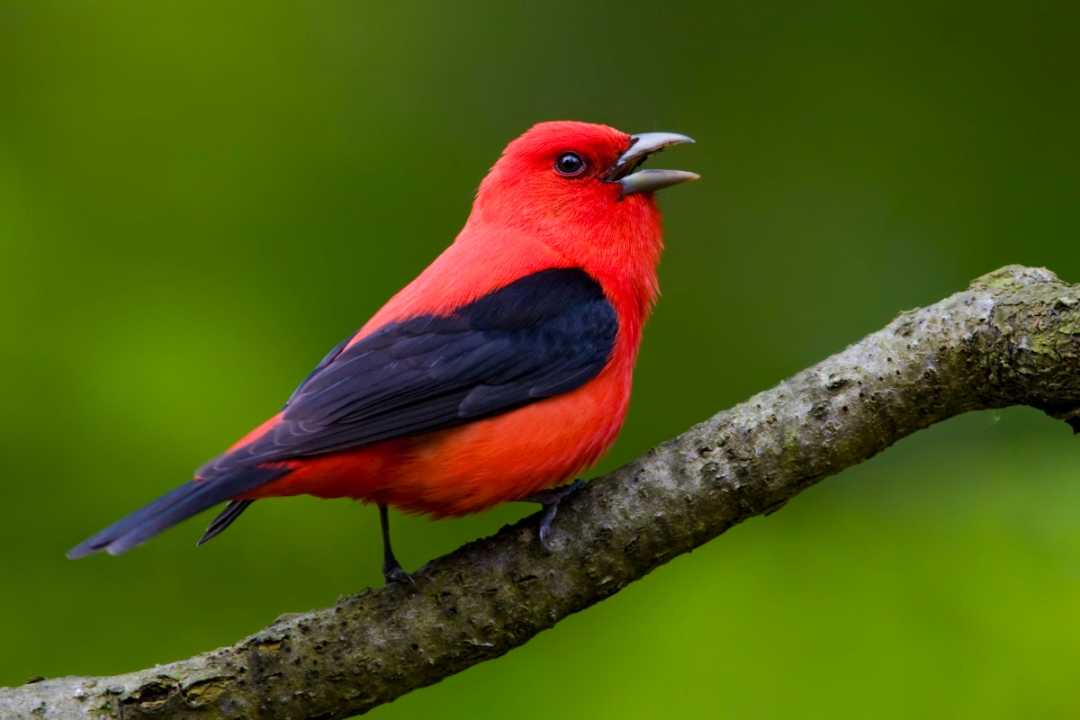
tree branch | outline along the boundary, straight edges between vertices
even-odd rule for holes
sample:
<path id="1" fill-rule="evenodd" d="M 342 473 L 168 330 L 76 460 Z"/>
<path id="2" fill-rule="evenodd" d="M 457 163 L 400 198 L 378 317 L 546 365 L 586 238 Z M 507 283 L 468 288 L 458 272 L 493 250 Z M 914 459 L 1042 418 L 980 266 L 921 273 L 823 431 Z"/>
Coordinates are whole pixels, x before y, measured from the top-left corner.
<path id="1" fill-rule="evenodd" d="M 891 324 L 823 362 L 685 432 L 610 475 L 594 481 L 564 504 L 553 527 L 554 554 L 545 554 L 537 541 L 534 516 L 431 562 L 417 576 L 417 589 L 397 586 L 361 592 L 328 609 L 285 617 L 238 644 L 177 662 L 114 677 L 53 679 L 0 691 L 0 718 L 347 718 L 513 649 L 567 616 L 608 597 L 661 564 L 704 543 L 748 517 L 773 511 L 816 481 L 869 458 L 910 433 L 963 412 L 1022 404 L 1042 409 L 1080 432 L 1080 287 L 1063 283 L 1047 270 L 1009 266 L 979 279 L 967 290 L 926 308 L 904 313 Z"/>

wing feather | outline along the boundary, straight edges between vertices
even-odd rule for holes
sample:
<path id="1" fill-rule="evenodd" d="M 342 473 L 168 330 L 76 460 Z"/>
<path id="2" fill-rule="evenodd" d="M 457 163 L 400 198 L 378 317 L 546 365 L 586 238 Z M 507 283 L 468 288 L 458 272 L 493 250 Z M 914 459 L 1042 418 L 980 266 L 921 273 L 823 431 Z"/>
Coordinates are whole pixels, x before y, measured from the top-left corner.
<path id="1" fill-rule="evenodd" d="M 210 463 L 202 472 L 227 471 L 235 462 L 262 463 L 348 450 L 384 440 L 440 429 L 509 410 L 580 387 L 603 369 L 610 359 L 619 326 L 616 313 L 597 281 L 578 268 L 561 268 L 529 275 L 445 316 L 426 315 L 391 324 L 352 345 L 341 343 L 294 392 L 274 429 L 251 444 Z"/>

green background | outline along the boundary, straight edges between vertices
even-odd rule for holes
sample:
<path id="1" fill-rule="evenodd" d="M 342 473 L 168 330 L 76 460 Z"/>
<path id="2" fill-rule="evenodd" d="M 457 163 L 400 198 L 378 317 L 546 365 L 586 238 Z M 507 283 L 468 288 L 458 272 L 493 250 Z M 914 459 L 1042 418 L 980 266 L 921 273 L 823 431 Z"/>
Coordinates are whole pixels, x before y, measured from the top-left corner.
<path id="1" fill-rule="evenodd" d="M 116 673 L 230 643 L 284 613 L 319 607 L 380 580 L 376 512 L 353 503 L 297 499 L 261 503 L 219 541 L 195 550 L 205 516 L 122 558 L 63 559 L 68 546 L 172 486 L 277 407 L 314 363 L 448 243 L 468 213 L 472 191 L 506 142 L 537 120 L 569 118 L 606 122 L 630 131 L 673 130 L 699 140 L 665 156 L 664 164 L 699 171 L 703 181 L 664 193 L 668 246 L 661 272 L 664 296 L 646 333 L 627 429 L 600 469 L 608 468 L 879 328 L 901 310 L 935 301 L 1006 262 L 1043 265 L 1080 282 L 1080 101 L 1073 3 L 676 3 L 568 3 L 170 2 L 2 1 L 0 5 L 0 361 L 5 387 L 0 425 L 0 686 L 40 675 Z M 808 492 L 775 516 L 753 520 L 509 654 L 372 712 L 374 718 L 732 717 L 1074 717 L 1080 714 L 1080 446 L 1065 426 L 1029 409 L 971 415 L 932 429 Z M 398 553 L 409 568 L 533 510 L 512 505 L 468 520 L 395 519 Z"/>

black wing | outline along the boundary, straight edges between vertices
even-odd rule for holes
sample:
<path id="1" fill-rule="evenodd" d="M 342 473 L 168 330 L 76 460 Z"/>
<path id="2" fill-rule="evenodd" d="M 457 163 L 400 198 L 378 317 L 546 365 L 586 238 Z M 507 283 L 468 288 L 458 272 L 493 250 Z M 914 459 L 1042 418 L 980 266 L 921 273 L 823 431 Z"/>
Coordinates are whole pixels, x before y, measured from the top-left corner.
<path id="1" fill-rule="evenodd" d="M 279 424 L 261 439 L 208 465 L 199 475 L 208 478 L 239 463 L 267 462 L 339 451 L 398 437 L 444 428 L 505 411 L 579 387 L 598 374 L 610 359 L 618 328 L 617 315 L 597 282 L 581 269 L 552 269 L 526 276 L 445 316 L 425 315 L 387 326 L 346 349 L 336 348 L 291 396 Z"/>
<path id="2" fill-rule="evenodd" d="M 505 411 L 579 387 L 598 374 L 610 359 L 618 329 L 617 315 L 595 280 L 579 269 L 553 269 L 527 276 L 446 316 L 422 316 L 389 325 L 347 348 L 344 343 L 333 350 L 290 397 L 278 426 L 258 440 L 208 463 L 197 473 L 198 480 L 187 483 L 84 541 L 68 553 L 73 559 L 101 550 L 119 554 L 206 508 L 231 498 L 235 499 L 211 525 L 202 542 L 223 531 L 252 503 L 236 497 L 289 472 L 263 463 L 354 448 L 387 439 L 444 428 Z"/>

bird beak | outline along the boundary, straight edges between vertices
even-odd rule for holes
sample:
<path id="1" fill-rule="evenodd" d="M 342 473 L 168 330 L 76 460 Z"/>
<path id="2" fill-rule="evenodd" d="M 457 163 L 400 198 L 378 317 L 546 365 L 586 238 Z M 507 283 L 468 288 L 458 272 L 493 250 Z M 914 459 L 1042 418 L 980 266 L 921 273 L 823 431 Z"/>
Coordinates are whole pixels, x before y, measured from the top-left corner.
<path id="1" fill-rule="evenodd" d="M 637 193 L 648 193 L 681 183 L 697 180 L 701 177 L 697 173 L 675 170 L 637 169 L 651 155 L 672 145 L 694 143 L 693 139 L 685 135 L 665 132 L 652 132 L 632 135 L 630 146 L 619 158 L 603 179 L 608 182 L 616 182 L 620 184 L 622 197 Z"/>

